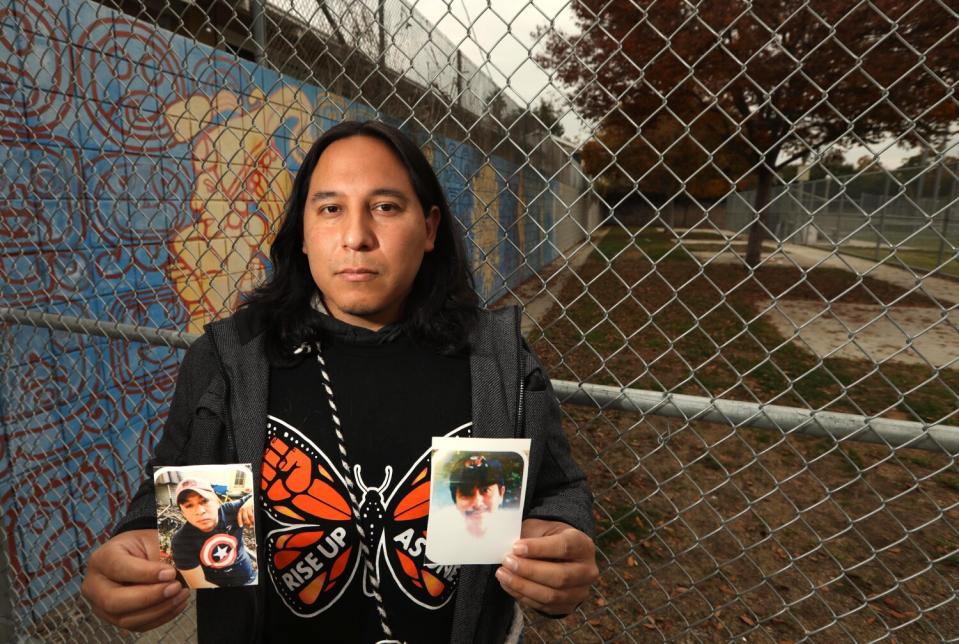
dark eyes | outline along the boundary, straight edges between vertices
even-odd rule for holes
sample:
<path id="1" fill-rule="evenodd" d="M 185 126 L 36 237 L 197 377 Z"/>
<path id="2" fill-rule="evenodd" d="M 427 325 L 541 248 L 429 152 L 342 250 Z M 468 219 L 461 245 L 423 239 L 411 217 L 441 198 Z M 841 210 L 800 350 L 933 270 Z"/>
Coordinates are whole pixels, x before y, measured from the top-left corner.
<path id="1" fill-rule="evenodd" d="M 373 208 L 383 212 L 390 213 L 394 213 L 400 210 L 398 205 L 393 203 L 381 203 L 383 204 L 378 204 Z"/>
<path id="2" fill-rule="evenodd" d="M 373 205 L 373 210 L 384 213 L 395 213 L 400 211 L 400 207 L 394 203 L 381 203 Z M 319 207 L 318 211 L 322 214 L 337 214 L 343 211 L 339 205 L 332 204 L 328 204 Z"/>

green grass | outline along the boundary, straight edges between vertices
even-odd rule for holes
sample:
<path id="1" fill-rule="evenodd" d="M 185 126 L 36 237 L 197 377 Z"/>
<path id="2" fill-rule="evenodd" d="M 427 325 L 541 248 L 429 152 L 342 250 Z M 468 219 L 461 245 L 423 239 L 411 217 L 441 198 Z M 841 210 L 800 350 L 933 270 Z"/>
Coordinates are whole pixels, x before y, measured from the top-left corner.
<path id="1" fill-rule="evenodd" d="M 899 268 L 907 267 L 922 275 L 934 271 L 937 276 L 959 278 L 959 260 L 954 257 L 939 268 L 939 257 L 938 250 L 898 250 L 893 256 L 888 248 L 881 248 L 877 259 L 874 249 L 855 247 L 843 247 L 841 253 L 872 260 L 881 261 L 888 265 Z M 947 246 L 943 259 L 948 260 L 950 254 Z"/>
<path id="2" fill-rule="evenodd" d="M 596 520 L 597 545 L 602 549 L 609 547 L 629 538 L 631 534 L 633 543 L 647 538 L 651 532 L 647 526 L 649 519 L 642 514 L 636 506 L 618 506 L 611 511 L 612 519 L 605 517 L 601 517 Z"/>
<path id="3" fill-rule="evenodd" d="M 691 231 L 681 235 L 684 240 L 722 240 L 726 239 L 724 235 L 718 232 L 712 231 Z"/>
<path id="4" fill-rule="evenodd" d="M 642 232 L 630 231 L 617 227 L 610 230 L 600 242 L 594 255 L 605 261 L 615 258 L 625 249 L 630 246 L 640 250 L 654 262 L 664 258 L 681 261 L 690 261 L 694 258 L 680 245 L 675 243 L 675 239 L 671 236 L 667 236 L 662 229 L 645 228 Z"/>
<path id="5" fill-rule="evenodd" d="M 943 475 L 937 479 L 940 485 L 956 492 L 959 492 L 959 478 L 953 476 L 949 476 Z"/>

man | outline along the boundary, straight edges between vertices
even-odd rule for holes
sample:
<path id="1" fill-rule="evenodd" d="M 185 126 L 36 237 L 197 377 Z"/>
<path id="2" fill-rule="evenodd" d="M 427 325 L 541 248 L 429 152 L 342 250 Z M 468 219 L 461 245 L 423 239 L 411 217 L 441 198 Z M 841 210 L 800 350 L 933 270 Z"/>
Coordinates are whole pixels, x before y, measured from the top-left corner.
<path id="1" fill-rule="evenodd" d="M 478 539 L 484 537 L 488 532 L 492 522 L 491 518 L 501 505 L 505 494 L 505 480 L 502 466 L 497 460 L 480 455 L 472 455 L 463 459 L 452 468 L 450 476 L 450 487 L 451 495 L 457 509 L 464 519 L 467 532 Z"/>
<path id="2" fill-rule="evenodd" d="M 253 524 L 252 494 L 238 500 L 222 504 L 211 485 L 206 481 L 188 478 L 179 483 L 175 492 L 175 499 L 186 522 L 174 535 L 171 542 L 174 563 L 190 588 L 215 588 L 225 586 L 238 586 L 255 583 L 256 573 L 243 541 L 243 526 Z"/>
<path id="3" fill-rule="evenodd" d="M 332 641 L 498 642 L 517 639 L 523 622 L 513 600 L 549 615 L 567 615 L 584 599 L 596 578 L 590 494 L 562 433 L 557 402 L 541 366 L 520 337 L 518 310 L 480 311 L 462 246 L 445 195 L 423 152 L 397 130 L 383 124 L 345 122 L 324 133 L 304 158 L 271 251 L 272 275 L 236 316 L 209 325 L 184 359 L 163 437 L 158 444 L 152 464 L 260 462 L 257 528 L 262 582 L 255 588 L 228 588 L 198 595 L 198 636 L 201 641 L 296 641 L 322 635 Z M 500 566 L 439 566 L 425 560 L 421 546 L 428 503 L 422 502 L 432 436 L 525 437 L 532 440 L 522 536 Z M 112 539 L 91 556 L 82 590 L 99 616 L 124 628 L 147 631 L 182 611 L 187 595 L 157 560 L 151 481 L 144 482 Z"/>

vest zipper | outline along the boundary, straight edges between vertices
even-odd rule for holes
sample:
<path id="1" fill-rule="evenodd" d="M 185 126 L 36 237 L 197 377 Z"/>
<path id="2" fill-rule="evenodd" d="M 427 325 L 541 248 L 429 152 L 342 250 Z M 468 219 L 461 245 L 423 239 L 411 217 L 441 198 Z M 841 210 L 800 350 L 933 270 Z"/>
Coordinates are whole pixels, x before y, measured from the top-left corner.
<path id="1" fill-rule="evenodd" d="M 521 313 L 519 307 L 515 307 L 514 311 L 517 353 L 518 396 L 517 400 L 516 425 L 514 433 L 514 437 L 519 437 L 523 436 L 523 426 L 524 420 L 523 416 L 524 408 L 525 380 L 523 372 L 522 336 L 521 329 Z"/>

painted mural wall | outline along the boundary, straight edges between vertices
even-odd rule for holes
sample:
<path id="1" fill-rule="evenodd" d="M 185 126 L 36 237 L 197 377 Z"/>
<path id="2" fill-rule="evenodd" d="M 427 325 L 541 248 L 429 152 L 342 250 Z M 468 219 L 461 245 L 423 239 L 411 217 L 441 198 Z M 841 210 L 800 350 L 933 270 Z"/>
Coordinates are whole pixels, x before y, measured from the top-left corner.
<path id="1" fill-rule="evenodd" d="M 195 332 L 233 307 L 239 294 L 268 273 L 270 235 L 302 157 L 318 134 L 341 119 L 377 117 L 372 109 L 83 0 L 0 1 L 0 305 Z M 0 509 L 17 619 L 28 624 L 79 589 L 82 561 L 105 539 L 141 476 L 141 469 L 162 426 L 182 351 L 19 326 L 0 327 Z M 569 210 L 553 196 L 579 189 L 546 182 L 537 171 L 483 155 L 468 144 L 437 138 L 422 143 L 450 197 L 454 214 L 465 227 L 480 294 L 490 299 L 558 256 L 555 222 Z"/>

